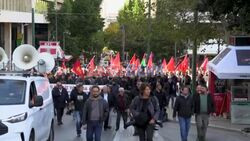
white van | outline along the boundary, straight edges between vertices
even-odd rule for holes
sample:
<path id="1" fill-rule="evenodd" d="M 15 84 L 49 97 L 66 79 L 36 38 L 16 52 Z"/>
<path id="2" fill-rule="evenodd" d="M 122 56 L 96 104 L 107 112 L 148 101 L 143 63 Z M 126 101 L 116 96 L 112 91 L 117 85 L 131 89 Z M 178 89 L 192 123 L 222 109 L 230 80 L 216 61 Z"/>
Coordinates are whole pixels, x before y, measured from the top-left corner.
<path id="1" fill-rule="evenodd" d="M 1 74 L 0 79 L 0 141 L 54 141 L 54 128 L 53 124 L 54 120 L 54 108 L 50 86 L 48 79 L 43 77 L 37 76 L 28 76 L 8 74 L 4 75 Z"/>

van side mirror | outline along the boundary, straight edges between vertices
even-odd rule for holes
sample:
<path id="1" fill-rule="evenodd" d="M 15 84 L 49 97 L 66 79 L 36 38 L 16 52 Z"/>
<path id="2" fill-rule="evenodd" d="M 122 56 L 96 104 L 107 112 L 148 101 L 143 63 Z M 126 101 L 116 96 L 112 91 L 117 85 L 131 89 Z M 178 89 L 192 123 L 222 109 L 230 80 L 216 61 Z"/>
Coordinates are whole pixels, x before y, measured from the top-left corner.
<path id="1" fill-rule="evenodd" d="M 41 96 L 35 96 L 33 106 L 35 107 L 39 107 L 43 105 L 43 97 Z"/>

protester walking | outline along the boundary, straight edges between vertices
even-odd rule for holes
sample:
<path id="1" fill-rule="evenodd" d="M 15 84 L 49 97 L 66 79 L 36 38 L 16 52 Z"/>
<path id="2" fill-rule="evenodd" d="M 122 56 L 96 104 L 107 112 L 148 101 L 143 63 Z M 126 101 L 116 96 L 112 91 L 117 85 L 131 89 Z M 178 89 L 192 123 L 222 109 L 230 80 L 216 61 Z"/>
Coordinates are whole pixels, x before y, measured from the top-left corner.
<path id="1" fill-rule="evenodd" d="M 120 127 L 120 121 L 121 117 L 122 117 L 124 125 L 124 129 L 125 128 L 125 124 L 127 123 L 128 114 L 129 104 L 129 100 L 126 94 L 125 95 L 125 91 L 123 87 L 120 87 L 119 89 L 119 93 L 115 98 L 115 111 L 117 112 L 116 127 L 116 131 L 118 131 Z"/>
<path id="2" fill-rule="evenodd" d="M 54 104 L 56 111 L 58 125 L 62 125 L 63 124 L 62 119 L 64 112 L 64 110 L 66 106 L 69 102 L 69 96 L 67 91 L 63 86 L 61 82 L 59 82 L 61 81 L 57 82 L 56 86 L 53 88 L 52 93 Z"/>
<path id="3" fill-rule="evenodd" d="M 156 89 L 153 93 L 154 96 L 156 96 L 159 102 L 160 111 L 159 118 L 160 121 L 163 122 L 167 120 L 166 110 L 165 108 L 167 104 L 167 97 L 166 93 L 162 90 L 162 86 L 158 81 L 156 84 Z"/>
<path id="4" fill-rule="evenodd" d="M 151 91 L 150 86 L 151 85 L 146 84 L 142 84 L 140 90 L 140 95 L 134 98 L 131 104 L 130 109 L 131 112 L 135 120 L 135 126 L 138 128 L 139 138 L 140 141 L 153 141 L 153 136 L 154 132 L 155 124 L 158 119 L 160 111 L 159 104 L 159 103 L 156 97 L 154 96 L 150 96 Z"/>
<path id="5" fill-rule="evenodd" d="M 99 87 L 95 85 L 96 86 L 92 86 L 91 90 L 91 94 L 89 99 L 86 102 L 84 106 L 83 115 L 83 125 L 87 124 L 87 126 L 86 137 L 87 141 L 93 141 L 93 140 L 95 137 L 95 141 L 101 141 L 101 136 L 103 125 L 104 122 L 108 115 L 109 109 L 108 104 L 100 95 L 100 89 Z"/>
<path id="6" fill-rule="evenodd" d="M 193 113 L 193 101 L 192 97 L 190 93 L 190 88 L 187 86 L 185 86 L 182 88 L 181 95 L 177 97 L 174 108 L 173 117 L 173 119 L 176 119 L 176 114 L 178 114 L 178 119 L 180 128 L 181 138 L 182 141 L 188 141 L 188 135 L 190 127 L 191 121 L 191 117 Z"/>
<path id="7" fill-rule="evenodd" d="M 112 96 L 111 92 L 109 92 L 109 88 L 108 86 L 104 86 L 102 89 L 102 91 L 101 95 L 106 102 L 107 102 L 109 106 L 109 110 L 108 115 L 104 123 L 104 130 L 110 129 L 112 128 L 109 124 L 109 122 L 110 112 L 114 105 L 113 102 L 114 104 L 113 95 Z"/>
<path id="8" fill-rule="evenodd" d="M 210 114 L 214 114 L 215 111 L 214 102 L 212 98 L 211 94 L 209 94 L 206 86 L 204 85 L 198 85 L 197 88 L 197 93 L 194 97 L 194 110 L 196 123 L 197 129 L 197 141 L 206 141 L 206 135 L 207 129 L 209 122 L 209 118 Z"/>
<path id="9" fill-rule="evenodd" d="M 70 95 L 70 99 L 73 103 L 75 111 L 74 112 L 74 117 L 76 124 L 76 128 L 77 136 L 80 137 L 81 135 L 81 131 L 83 115 L 83 111 L 84 105 L 87 99 L 88 99 L 88 95 L 84 92 L 83 91 L 83 84 L 79 83 L 80 84 L 77 84 L 75 88 L 72 91 Z"/>

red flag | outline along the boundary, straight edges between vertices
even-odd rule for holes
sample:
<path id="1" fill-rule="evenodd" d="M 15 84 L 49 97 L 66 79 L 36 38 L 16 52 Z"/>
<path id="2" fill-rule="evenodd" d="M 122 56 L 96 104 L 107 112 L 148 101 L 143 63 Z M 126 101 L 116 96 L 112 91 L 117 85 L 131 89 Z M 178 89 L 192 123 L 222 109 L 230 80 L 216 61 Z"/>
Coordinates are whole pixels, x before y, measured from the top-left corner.
<path id="1" fill-rule="evenodd" d="M 200 67 L 201 70 L 205 72 L 206 72 L 207 68 L 208 61 L 209 61 L 207 57 L 206 57 L 203 62 L 201 66 Z"/>
<path id="2" fill-rule="evenodd" d="M 131 65 L 135 65 L 136 61 L 136 55 L 135 53 L 131 59 L 129 64 Z"/>
<path id="3" fill-rule="evenodd" d="M 151 51 L 149 58 L 147 66 L 148 69 L 151 69 L 153 66 L 153 53 Z"/>
<path id="4" fill-rule="evenodd" d="M 172 56 L 168 64 L 167 65 L 167 69 L 169 72 L 173 72 L 175 69 L 175 61 L 173 57 Z"/>
<path id="5" fill-rule="evenodd" d="M 187 56 L 186 54 L 183 60 L 178 66 L 176 69 L 176 70 L 180 71 L 184 74 L 185 74 L 189 67 L 189 61 Z"/>
<path id="6" fill-rule="evenodd" d="M 162 62 L 162 69 L 165 73 L 167 69 L 167 65 L 165 57 Z"/>
<path id="7" fill-rule="evenodd" d="M 82 69 L 81 64 L 79 58 L 74 64 L 72 70 L 72 72 L 81 77 L 82 77 L 83 80 L 84 78 L 84 71 Z"/>
<path id="8" fill-rule="evenodd" d="M 120 70 L 120 64 L 121 66 L 120 61 L 120 53 L 118 52 L 114 60 L 113 61 L 113 65 L 114 69 L 116 69 Z"/>
<path id="9" fill-rule="evenodd" d="M 135 66 L 135 70 L 138 70 L 140 66 L 140 60 L 141 59 L 137 58 Z"/>
<path id="10" fill-rule="evenodd" d="M 95 68 L 94 60 L 95 56 L 93 56 L 88 65 L 88 70 L 89 72 L 93 72 Z"/>

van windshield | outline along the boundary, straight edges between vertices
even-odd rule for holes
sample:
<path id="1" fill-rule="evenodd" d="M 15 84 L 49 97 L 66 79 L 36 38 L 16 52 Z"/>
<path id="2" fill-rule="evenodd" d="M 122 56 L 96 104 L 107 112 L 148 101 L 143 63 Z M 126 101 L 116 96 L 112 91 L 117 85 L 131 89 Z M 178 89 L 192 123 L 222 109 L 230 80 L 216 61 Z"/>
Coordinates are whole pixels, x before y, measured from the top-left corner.
<path id="1" fill-rule="evenodd" d="M 22 80 L 12 80 L 0 79 L 0 105 L 13 105 L 24 104 L 25 100 L 25 96 L 26 82 Z"/>

